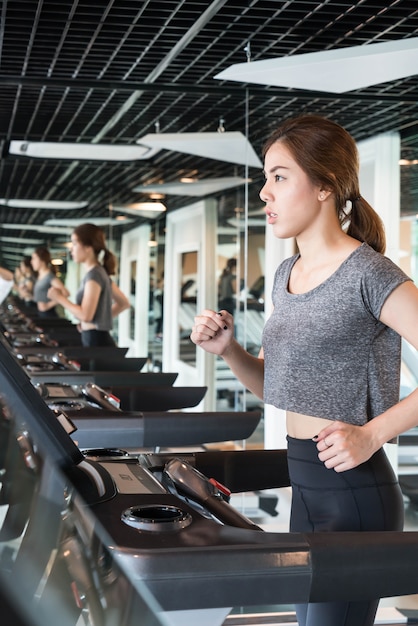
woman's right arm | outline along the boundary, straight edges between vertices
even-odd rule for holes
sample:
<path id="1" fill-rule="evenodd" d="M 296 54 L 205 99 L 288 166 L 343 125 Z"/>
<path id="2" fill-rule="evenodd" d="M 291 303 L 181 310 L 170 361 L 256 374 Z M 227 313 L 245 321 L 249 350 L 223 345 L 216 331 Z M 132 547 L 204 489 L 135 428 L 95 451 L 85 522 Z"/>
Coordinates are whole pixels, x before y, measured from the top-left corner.
<path id="1" fill-rule="evenodd" d="M 221 356 L 235 375 L 245 387 L 261 399 L 263 398 L 264 372 L 264 361 L 262 349 L 258 357 L 250 355 L 234 338 L 234 324 L 232 315 L 225 311 L 219 312 L 204 310 L 201 315 L 195 317 L 195 321 L 190 338 L 197 345 L 209 352 Z"/>
<path id="2" fill-rule="evenodd" d="M 51 287 L 58 289 L 67 299 L 70 294 L 69 290 L 66 287 L 59 278 L 55 277 L 53 277 L 51 281 Z"/>
<path id="3" fill-rule="evenodd" d="M 130 303 L 128 298 L 116 284 L 113 280 L 111 284 L 112 288 L 112 296 L 113 300 L 112 307 L 112 316 L 113 318 L 117 316 L 125 310 L 130 308 Z"/>

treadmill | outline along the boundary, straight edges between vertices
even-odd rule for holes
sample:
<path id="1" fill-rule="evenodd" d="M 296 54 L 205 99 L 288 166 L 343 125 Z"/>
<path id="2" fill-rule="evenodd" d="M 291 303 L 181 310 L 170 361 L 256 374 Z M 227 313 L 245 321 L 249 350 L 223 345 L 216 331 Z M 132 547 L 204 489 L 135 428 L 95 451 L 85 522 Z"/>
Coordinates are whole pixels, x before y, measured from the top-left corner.
<path id="1" fill-rule="evenodd" d="M 157 618 L 177 626 L 222 625 L 233 606 L 250 607 L 257 605 L 409 595 L 418 592 L 418 532 L 331 533 L 267 533 L 229 505 L 227 485 L 220 484 L 222 456 L 213 465 L 214 476 L 205 476 L 191 459 L 175 452 L 167 456 L 104 458 L 100 460 L 82 454 L 67 432 L 72 428 L 48 408 L 12 355 L 0 341 L 0 382 L 2 406 L 0 425 L 0 451 L 3 503 L 8 509 L 1 531 L 3 539 L 13 540 L 16 550 L 10 554 L 11 543 L 1 552 L 0 573 L 10 589 L 27 600 L 37 614 L 52 605 L 55 610 L 72 603 L 73 611 L 60 615 L 59 626 L 74 626 L 82 612 L 90 616 L 92 624 L 125 624 L 124 607 L 138 623 L 145 623 L 133 600 L 133 590 L 145 587 L 154 602 Z M 287 481 L 285 451 L 267 451 L 265 464 L 249 450 L 237 453 L 238 463 L 252 468 L 251 486 L 262 488 L 267 473 L 269 485 L 283 486 Z M 120 571 L 128 577 L 131 587 L 122 594 L 118 586 Z M 268 472 L 268 466 L 275 457 L 274 472 Z M 227 465 L 235 463 L 229 455 Z M 13 488 L 16 476 L 19 488 Z"/>

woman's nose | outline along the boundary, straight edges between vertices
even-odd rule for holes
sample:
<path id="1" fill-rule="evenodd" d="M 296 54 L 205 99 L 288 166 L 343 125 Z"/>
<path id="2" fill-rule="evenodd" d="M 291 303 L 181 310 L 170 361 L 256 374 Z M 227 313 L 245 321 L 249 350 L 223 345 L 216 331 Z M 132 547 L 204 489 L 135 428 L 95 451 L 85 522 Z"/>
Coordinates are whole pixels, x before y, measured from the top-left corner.
<path id="1" fill-rule="evenodd" d="M 269 198 L 267 187 L 267 183 L 265 183 L 261 189 L 259 193 L 259 196 L 262 202 L 267 203 Z"/>

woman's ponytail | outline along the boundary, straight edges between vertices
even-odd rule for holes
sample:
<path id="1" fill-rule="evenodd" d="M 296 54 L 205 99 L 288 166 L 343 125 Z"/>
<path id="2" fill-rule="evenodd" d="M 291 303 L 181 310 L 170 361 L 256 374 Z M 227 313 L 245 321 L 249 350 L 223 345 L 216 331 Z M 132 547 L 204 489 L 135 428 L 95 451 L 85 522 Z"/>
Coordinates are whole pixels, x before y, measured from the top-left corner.
<path id="1" fill-rule="evenodd" d="M 104 268 L 108 275 L 112 276 L 116 274 L 116 272 L 117 264 L 115 255 L 107 248 L 104 248 L 103 262 L 102 264 Z"/>
<path id="2" fill-rule="evenodd" d="M 360 196 L 351 201 L 352 206 L 349 218 L 349 225 L 347 229 L 347 234 L 360 241 L 365 242 L 378 252 L 384 254 L 386 247 L 386 240 L 383 222 L 379 215 L 363 197 Z"/>

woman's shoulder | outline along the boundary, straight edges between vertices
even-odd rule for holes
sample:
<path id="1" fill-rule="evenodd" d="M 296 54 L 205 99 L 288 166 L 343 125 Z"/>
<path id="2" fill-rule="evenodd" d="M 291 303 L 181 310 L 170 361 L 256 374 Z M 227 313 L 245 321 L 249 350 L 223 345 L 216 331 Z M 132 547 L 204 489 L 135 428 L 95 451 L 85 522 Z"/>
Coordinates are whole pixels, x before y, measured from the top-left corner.
<path id="1" fill-rule="evenodd" d="M 97 265 L 89 269 L 86 273 L 84 277 L 84 282 L 93 281 L 97 283 L 102 287 L 107 284 L 110 284 L 111 278 L 107 273 L 103 266 Z"/>
<path id="2" fill-rule="evenodd" d="M 108 275 L 105 269 L 100 265 L 95 265 L 86 272 L 85 276 L 90 278 L 91 277 L 102 277 L 106 276 L 107 277 Z"/>
<path id="3" fill-rule="evenodd" d="M 354 263 L 356 263 L 364 269 L 369 274 L 374 271 L 388 272 L 406 276 L 405 272 L 402 269 L 394 260 L 382 253 L 375 250 L 369 245 L 364 243 L 356 249 L 356 254 L 352 255 Z"/>

